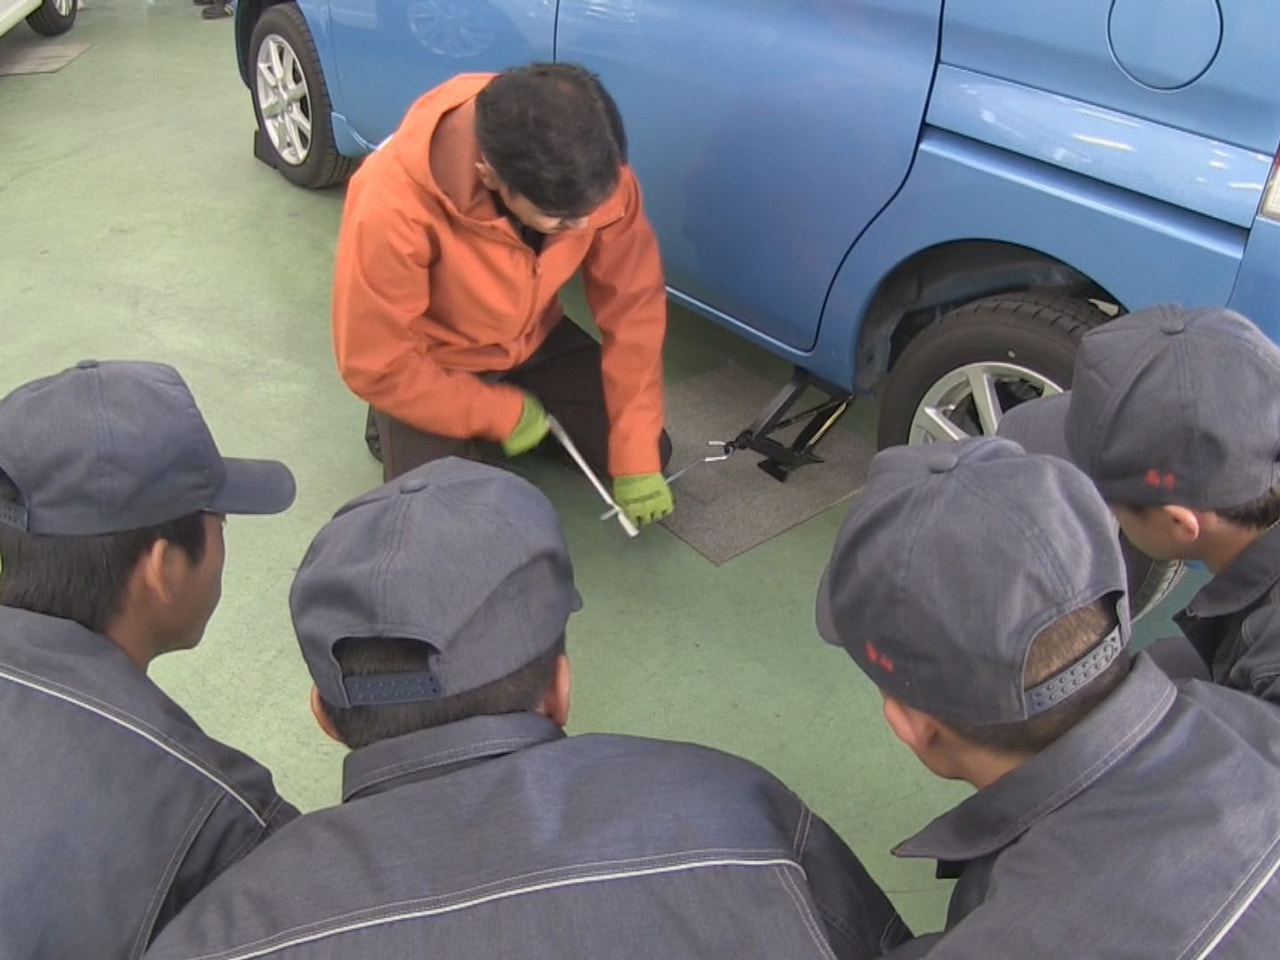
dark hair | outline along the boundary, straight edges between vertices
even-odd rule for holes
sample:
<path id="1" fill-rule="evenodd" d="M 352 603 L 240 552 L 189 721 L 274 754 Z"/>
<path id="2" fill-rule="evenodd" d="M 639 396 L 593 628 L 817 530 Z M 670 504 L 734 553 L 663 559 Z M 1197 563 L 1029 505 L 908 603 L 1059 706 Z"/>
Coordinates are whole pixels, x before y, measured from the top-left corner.
<path id="1" fill-rule="evenodd" d="M 1236 526 L 1257 530 L 1266 530 L 1280 522 L 1280 486 L 1272 488 L 1261 496 L 1245 504 L 1235 507 L 1213 510 L 1219 517 Z"/>
<path id="2" fill-rule="evenodd" d="M 160 539 L 178 546 L 194 564 L 201 562 L 206 548 L 206 529 L 200 512 L 155 526 L 114 534 L 90 536 L 62 536 L 33 534 L 0 524 L 0 605 L 70 620 L 92 631 L 103 634 L 123 607 L 128 580 L 141 557 Z M 8 477 L 0 471 L 0 501 L 21 503 L 21 496 Z"/>
<path id="3" fill-rule="evenodd" d="M 530 711 L 536 708 L 554 681 L 557 658 L 565 651 L 565 641 L 562 637 L 554 647 L 507 676 L 472 690 L 436 700 L 392 705 L 338 707 L 324 701 L 324 709 L 344 744 L 354 750 L 380 741 L 478 716 Z M 414 672 L 430 669 L 431 648 L 421 641 L 389 638 L 351 638 L 338 641 L 333 653 L 345 677 Z"/>
<path id="4" fill-rule="evenodd" d="M 1127 675 L 1131 662 L 1128 652 L 1122 652 L 1108 668 L 1063 702 L 1025 721 L 1004 724 L 974 725 L 948 724 L 949 728 L 964 739 L 983 748 L 1006 754 L 1033 754 L 1043 750 L 1078 724 L 1117 688 Z M 1044 682 L 1077 661 L 1100 643 L 1118 624 L 1113 596 L 1098 600 L 1051 623 L 1036 636 L 1028 653 L 1023 685 L 1029 688 Z"/>
<path id="5" fill-rule="evenodd" d="M 538 63 L 506 71 L 495 78 L 479 93 L 476 103 L 476 130 L 482 154 L 504 184 L 550 216 L 585 217 L 606 200 L 617 186 L 627 151 L 625 132 L 617 106 L 595 75 L 577 65 Z"/>

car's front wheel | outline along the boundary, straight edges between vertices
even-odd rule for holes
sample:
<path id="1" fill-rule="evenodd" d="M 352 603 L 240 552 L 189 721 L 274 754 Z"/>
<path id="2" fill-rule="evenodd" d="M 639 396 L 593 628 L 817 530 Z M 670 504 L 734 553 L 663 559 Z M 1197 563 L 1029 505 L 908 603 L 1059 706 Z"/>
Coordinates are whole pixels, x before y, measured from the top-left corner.
<path id="1" fill-rule="evenodd" d="M 330 100 L 314 41 L 302 13 L 294 3 L 282 3 L 267 8 L 255 25 L 250 43 L 251 91 L 265 158 L 290 182 L 306 188 L 321 188 L 344 181 L 359 163 L 338 153 L 332 129 Z"/>
<path id="2" fill-rule="evenodd" d="M 27 16 L 27 22 L 31 29 L 44 36 L 56 36 L 69 31 L 75 23 L 78 5 L 76 0 L 43 0 L 40 7 Z"/>

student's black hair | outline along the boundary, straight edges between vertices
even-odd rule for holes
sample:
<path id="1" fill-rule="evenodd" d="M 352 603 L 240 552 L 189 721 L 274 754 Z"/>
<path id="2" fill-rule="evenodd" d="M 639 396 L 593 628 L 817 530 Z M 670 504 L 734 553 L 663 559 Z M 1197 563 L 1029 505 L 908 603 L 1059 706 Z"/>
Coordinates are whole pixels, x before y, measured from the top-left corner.
<path id="1" fill-rule="evenodd" d="M 1257 498 L 1242 505 L 1212 511 L 1231 524 L 1251 530 L 1266 530 L 1280 522 L 1280 486 L 1273 488 Z"/>
<path id="2" fill-rule="evenodd" d="M 475 689 L 440 699 L 393 705 L 368 705 L 343 708 L 324 701 L 324 710 L 344 744 L 354 750 L 377 742 L 473 717 L 530 711 L 539 705 L 554 680 L 557 659 L 565 651 L 565 641 L 562 637 L 551 649 L 507 676 Z M 430 669 L 431 648 L 419 641 L 387 638 L 352 638 L 340 641 L 334 646 L 334 654 L 344 677 L 415 672 Z"/>
<path id="3" fill-rule="evenodd" d="M 201 513 L 195 513 L 162 524 L 120 533 L 92 536 L 59 536 L 31 534 L 0 523 L 0 605 L 73 621 L 94 632 L 104 633 L 122 608 L 129 578 L 141 557 L 159 540 L 166 540 L 181 549 L 194 565 L 202 560 L 206 547 L 206 530 Z M 22 503 L 21 496 L 8 476 L 0 471 L 0 501 Z"/>
<path id="4" fill-rule="evenodd" d="M 1110 666 L 1086 685 L 1061 703 L 1025 721 L 1004 724 L 974 725 L 947 724 L 949 728 L 968 742 L 996 752 L 1014 755 L 1030 755 L 1042 751 L 1077 725 L 1115 691 L 1128 674 L 1132 661 L 1127 652 L 1123 652 Z M 1028 689 L 1047 680 L 1078 660 L 1101 642 L 1117 625 L 1115 597 L 1101 599 L 1048 625 L 1035 638 L 1029 651 L 1024 676 L 1024 686 Z"/>
<path id="5" fill-rule="evenodd" d="M 482 154 L 504 184 L 548 215 L 568 217 L 587 216 L 616 189 L 627 154 L 626 136 L 618 108 L 596 75 L 577 65 L 562 63 L 539 63 L 508 70 L 494 78 L 478 95 L 476 103 L 476 132 Z"/>

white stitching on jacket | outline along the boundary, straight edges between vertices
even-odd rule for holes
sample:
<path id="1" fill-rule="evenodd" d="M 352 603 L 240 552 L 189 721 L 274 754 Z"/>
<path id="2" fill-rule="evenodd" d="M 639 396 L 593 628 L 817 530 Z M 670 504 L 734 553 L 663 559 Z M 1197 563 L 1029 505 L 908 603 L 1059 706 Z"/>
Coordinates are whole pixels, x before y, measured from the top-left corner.
<path id="1" fill-rule="evenodd" d="M 153 734 L 142 725 L 142 721 L 112 712 L 62 691 L 0 669 L 0 677 L 84 709 L 138 735 L 216 784 L 249 812 L 260 827 L 266 827 L 266 822 L 248 798 L 241 793 L 235 786 L 197 758 L 179 749 L 177 745 L 167 743 L 157 734 Z"/>

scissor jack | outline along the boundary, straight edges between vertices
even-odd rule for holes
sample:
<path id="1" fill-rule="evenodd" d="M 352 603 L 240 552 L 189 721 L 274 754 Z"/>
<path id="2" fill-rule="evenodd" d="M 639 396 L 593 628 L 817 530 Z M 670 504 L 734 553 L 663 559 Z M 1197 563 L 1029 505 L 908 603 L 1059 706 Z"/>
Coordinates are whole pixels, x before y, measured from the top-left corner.
<path id="1" fill-rule="evenodd" d="M 793 471 L 804 465 L 825 462 L 814 451 L 853 403 L 855 395 L 820 380 L 804 369 L 796 367 L 790 380 L 762 409 L 754 421 L 733 440 L 723 444 L 726 454 L 739 450 L 751 450 L 766 456 L 757 466 L 780 482 L 785 482 Z M 810 387 L 827 397 L 821 403 L 798 414 L 787 416 L 793 406 Z M 789 445 L 773 438 L 773 434 L 799 423 L 805 424 Z"/>

